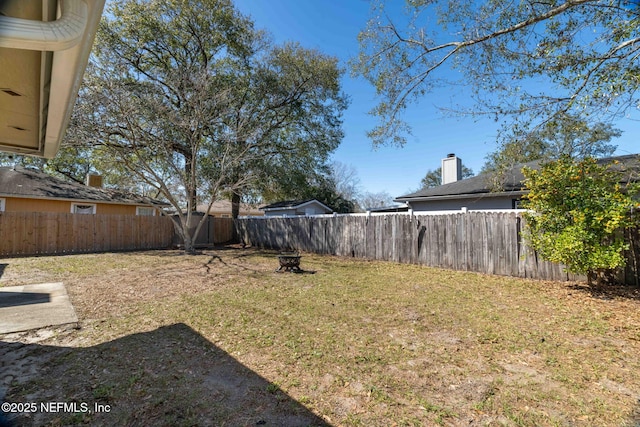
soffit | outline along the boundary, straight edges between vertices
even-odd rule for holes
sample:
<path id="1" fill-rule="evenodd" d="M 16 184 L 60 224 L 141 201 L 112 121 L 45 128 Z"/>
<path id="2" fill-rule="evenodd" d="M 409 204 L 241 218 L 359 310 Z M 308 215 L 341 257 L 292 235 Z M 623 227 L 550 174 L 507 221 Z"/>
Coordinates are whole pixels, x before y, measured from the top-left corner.
<path id="1" fill-rule="evenodd" d="M 0 48 L 0 115 L 0 146 L 20 151 L 40 151 L 41 127 L 40 105 L 42 100 L 40 95 L 41 89 L 49 83 L 41 79 L 50 77 L 47 72 L 43 73 L 43 59 L 47 61 L 47 54 L 39 51 L 7 48 Z M 43 20 L 43 14 L 47 14 L 47 10 L 53 9 L 53 2 L 38 0 L 7 0 L 0 3 L 0 14 L 10 17 L 32 20 Z M 3 32 L 0 28 L 0 38 Z"/>
<path id="2" fill-rule="evenodd" d="M 0 113 L 0 151 L 51 158 L 56 154 L 64 134 L 84 72 L 101 15 L 105 0 L 0 0 L 0 17 L 3 21 L 0 27 Z"/>

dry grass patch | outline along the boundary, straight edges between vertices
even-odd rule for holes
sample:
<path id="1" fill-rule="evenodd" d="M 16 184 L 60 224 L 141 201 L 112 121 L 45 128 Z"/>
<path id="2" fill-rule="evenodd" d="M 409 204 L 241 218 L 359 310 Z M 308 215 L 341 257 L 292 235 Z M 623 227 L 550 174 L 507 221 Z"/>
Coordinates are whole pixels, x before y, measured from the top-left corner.
<path id="1" fill-rule="evenodd" d="M 74 399 L 107 402 L 115 409 L 112 413 L 50 417 L 39 413 L 37 422 L 145 425 L 147 419 L 156 425 L 254 425 L 263 421 L 269 425 L 331 424 L 348 426 L 429 425 L 590 425 L 609 426 L 633 425 L 640 395 L 638 294 L 620 288 L 596 295 L 576 284 L 532 281 L 379 262 L 310 255 L 301 258 L 305 274 L 274 273 L 277 263 L 274 253 L 253 250 L 225 249 L 188 257 L 172 251 L 31 258 L 0 260 L 5 265 L 0 286 L 58 280 L 64 281 L 81 321 L 82 329 L 39 338 L 33 334 L 5 337 L 5 342 L 31 340 L 28 350 L 44 353 L 42 373 L 12 380 L 7 400 L 18 402 L 28 399 Z"/>

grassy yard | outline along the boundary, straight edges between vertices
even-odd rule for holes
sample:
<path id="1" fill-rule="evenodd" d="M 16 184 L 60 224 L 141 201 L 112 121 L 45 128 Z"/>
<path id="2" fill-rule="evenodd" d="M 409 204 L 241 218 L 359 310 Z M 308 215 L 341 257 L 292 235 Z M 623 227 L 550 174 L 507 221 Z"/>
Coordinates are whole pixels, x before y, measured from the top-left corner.
<path id="1" fill-rule="evenodd" d="M 133 425 L 213 425 L 458 426 L 632 426 L 640 423 L 640 298 L 637 291 L 623 288 L 594 293 L 580 284 L 532 281 L 406 265 L 305 254 L 301 261 L 305 274 L 274 273 L 277 263 L 275 252 L 230 248 L 189 257 L 173 251 L 4 259 L 0 286 L 64 281 L 80 320 L 81 329 L 68 331 L 58 329 L 1 337 L 0 350 L 31 361 L 21 374 L 11 378 L 8 402 L 74 401 L 108 405 L 110 412 L 44 413 L 28 414 L 17 420 L 24 425 L 52 424 Z M 12 366 L 21 366 L 16 356 Z"/>

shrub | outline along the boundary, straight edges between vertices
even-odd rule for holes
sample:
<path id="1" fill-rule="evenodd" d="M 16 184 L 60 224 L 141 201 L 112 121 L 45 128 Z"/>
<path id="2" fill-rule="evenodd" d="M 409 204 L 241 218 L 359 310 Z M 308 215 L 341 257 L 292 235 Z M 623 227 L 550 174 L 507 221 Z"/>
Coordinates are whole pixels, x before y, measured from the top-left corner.
<path id="1" fill-rule="evenodd" d="M 601 165 L 593 158 L 576 160 L 566 156 L 556 161 L 543 164 L 539 170 L 524 168 L 525 184 L 529 191 L 523 207 L 531 210 L 525 216 L 527 226 L 526 233 L 530 243 L 543 259 L 565 264 L 569 272 L 587 275 L 590 285 L 595 277 L 600 278 L 625 265 L 624 251 L 629 245 L 625 243 L 623 230 L 634 223 L 633 211 L 640 206 L 633 197 L 639 190 L 635 185 L 621 185 L 621 173 L 608 166 Z"/>

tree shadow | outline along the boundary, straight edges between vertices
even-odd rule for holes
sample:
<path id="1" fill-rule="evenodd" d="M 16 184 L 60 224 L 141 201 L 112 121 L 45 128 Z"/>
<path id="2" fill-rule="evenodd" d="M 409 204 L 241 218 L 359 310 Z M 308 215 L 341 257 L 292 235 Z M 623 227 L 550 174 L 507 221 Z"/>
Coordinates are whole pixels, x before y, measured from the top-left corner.
<path id="1" fill-rule="evenodd" d="M 274 272 L 281 274 L 289 273 L 290 274 L 310 275 L 312 275 L 316 273 L 316 271 L 312 270 L 306 270 L 302 269 L 285 271 L 286 270 L 280 270 L 278 269 Z"/>
<path id="2" fill-rule="evenodd" d="M 580 292 L 587 293 L 594 298 L 605 300 L 620 299 L 640 300 L 640 288 L 628 285 L 594 285 L 590 286 L 585 283 L 576 283 L 568 286 L 569 288 Z"/>
<path id="3" fill-rule="evenodd" d="M 8 264 L 4 263 L 0 263 L 0 279 L 1 279 L 3 275 L 5 270 L 8 266 Z"/>
<path id="4" fill-rule="evenodd" d="M 284 392 L 275 384 L 264 378 L 206 339 L 188 326 L 180 323 L 167 326 L 148 332 L 129 335 L 88 348 L 51 346 L 0 341 L 0 397 L 6 389 L 6 402 L 14 403 L 64 402 L 67 406 L 55 412 L 39 410 L 10 415 L 14 426 L 26 426 L 47 424 L 108 426 L 117 425 L 140 426 L 156 425 L 303 426 L 330 426 L 326 422 Z"/>
<path id="5" fill-rule="evenodd" d="M 233 258 L 244 258 L 258 255 L 265 256 L 276 256 L 281 252 L 274 249 L 267 249 L 249 245 L 244 246 L 237 244 L 228 244 L 226 245 L 220 246 L 210 249 L 218 252 L 231 251 L 236 253 Z"/>
<path id="6" fill-rule="evenodd" d="M 249 258 L 255 256 L 274 258 L 274 264 L 277 268 L 277 259 L 281 252 L 282 251 L 262 249 L 253 247 L 240 248 L 237 244 L 232 245 L 227 245 L 218 247 L 214 250 L 210 250 L 202 254 L 211 257 L 204 266 L 208 274 L 210 271 L 210 265 L 216 261 L 227 267 L 232 266 L 245 271 L 256 273 L 263 273 L 266 271 L 260 269 L 250 268 L 240 263 L 232 262 L 234 260 L 241 260 L 245 258 Z M 276 268 L 275 272 L 282 273 L 287 273 L 309 275 L 315 274 L 317 272 L 313 270 L 306 270 L 302 268 L 288 271 L 280 270 Z M 222 251 L 230 251 L 237 252 L 226 261 L 220 256 L 215 254 Z"/>
<path id="7" fill-rule="evenodd" d="M 225 261 L 221 256 L 214 254 L 213 255 L 209 252 L 210 253 L 203 253 L 211 258 L 204 265 L 207 273 L 211 273 L 211 265 L 216 261 L 226 267 L 234 267 L 238 269 L 246 272 L 257 273 L 263 273 L 263 271 L 259 269 L 254 268 L 250 268 L 245 265 L 235 261 L 240 261 L 246 256 L 235 256 L 228 258 L 228 261 Z"/>

